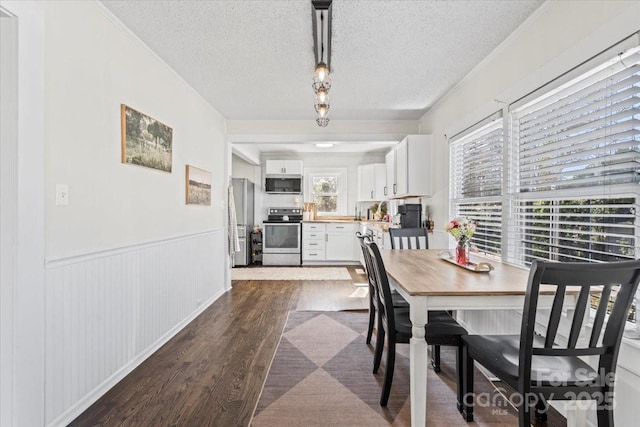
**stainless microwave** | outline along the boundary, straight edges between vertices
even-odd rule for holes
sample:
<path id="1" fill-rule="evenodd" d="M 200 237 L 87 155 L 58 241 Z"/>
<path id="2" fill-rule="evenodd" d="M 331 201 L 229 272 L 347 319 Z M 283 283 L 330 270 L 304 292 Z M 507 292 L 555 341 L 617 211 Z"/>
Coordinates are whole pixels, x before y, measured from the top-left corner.
<path id="1" fill-rule="evenodd" d="M 279 175 L 275 176 L 266 176 L 265 181 L 265 192 L 271 194 L 302 194 L 302 176 L 296 175 L 286 176 L 288 175 Z"/>

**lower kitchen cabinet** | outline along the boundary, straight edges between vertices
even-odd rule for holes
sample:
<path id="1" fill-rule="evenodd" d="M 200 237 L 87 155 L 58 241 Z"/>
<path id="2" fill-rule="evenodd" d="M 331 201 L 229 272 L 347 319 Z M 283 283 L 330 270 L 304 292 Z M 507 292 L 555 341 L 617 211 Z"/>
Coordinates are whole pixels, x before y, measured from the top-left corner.
<path id="1" fill-rule="evenodd" d="M 302 259 L 303 263 L 306 261 L 325 261 L 326 224 L 311 224 L 303 223 L 302 248 Z"/>
<path id="2" fill-rule="evenodd" d="M 357 239 L 355 235 L 359 228 L 359 223 L 329 222 L 327 223 L 303 223 L 303 229 L 302 258 L 303 264 L 312 264 L 316 263 L 329 264 L 333 262 L 338 263 L 354 263 L 359 261 L 359 248 Z"/>
<path id="3" fill-rule="evenodd" d="M 355 223 L 351 224 L 351 223 L 344 224 L 338 223 L 328 223 L 326 231 L 326 260 L 331 261 L 357 261 L 359 258 L 357 252 L 353 249 L 355 248 L 354 241 L 356 241 L 356 233 L 359 229 L 359 224 Z"/>

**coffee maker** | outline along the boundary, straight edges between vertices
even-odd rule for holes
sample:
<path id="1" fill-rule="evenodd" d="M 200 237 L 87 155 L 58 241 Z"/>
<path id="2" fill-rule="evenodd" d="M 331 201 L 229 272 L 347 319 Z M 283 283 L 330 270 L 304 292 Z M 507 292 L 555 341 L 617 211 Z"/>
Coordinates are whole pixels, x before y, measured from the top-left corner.
<path id="1" fill-rule="evenodd" d="M 400 216 L 400 228 L 417 228 L 421 227 L 421 212 L 422 208 L 421 204 L 406 204 L 398 206 L 398 212 Z"/>

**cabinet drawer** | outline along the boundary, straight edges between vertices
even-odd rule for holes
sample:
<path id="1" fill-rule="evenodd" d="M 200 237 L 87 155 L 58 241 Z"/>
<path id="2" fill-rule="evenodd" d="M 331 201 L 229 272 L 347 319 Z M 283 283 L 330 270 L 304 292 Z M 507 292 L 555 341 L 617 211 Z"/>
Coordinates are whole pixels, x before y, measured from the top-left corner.
<path id="1" fill-rule="evenodd" d="M 303 232 L 303 241 L 314 240 L 320 240 L 324 241 L 325 239 L 325 232 L 323 232 L 307 231 Z"/>
<path id="2" fill-rule="evenodd" d="M 312 250 L 303 250 L 303 261 L 324 261 L 325 259 L 325 253 L 322 249 L 322 251 Z"/>
<path id="3" fill-rule="evenodd" d="M 303 230 L 304 232 L 313 231 L 320 232 L 324 233 L 325 229 L 325 224 L 323 223 L 313 224 L 315 223 L 304 223 L 303 226 Z"/>
<path id="4" fill-rule="evenodd" d="M 320 251 L 324 251 L 325 247 L 325 241 L 324 239 L 320 240 L 311 240 L 303 239 L 303 249 L 313 250 Z"/>
<path id="5" fill-rule="evenodd" d="M 359 224 L 355 223 L 327 223 L 326 226 L 326 232 L 336 232 L 355 233 L 359 228 Z"/>

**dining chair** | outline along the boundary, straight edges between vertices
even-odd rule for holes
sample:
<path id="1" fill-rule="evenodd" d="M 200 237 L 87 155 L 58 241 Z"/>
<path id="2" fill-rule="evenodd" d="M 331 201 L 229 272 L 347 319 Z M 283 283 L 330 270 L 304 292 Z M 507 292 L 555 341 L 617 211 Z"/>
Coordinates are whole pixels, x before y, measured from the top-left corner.
<path id="1" fill-rule="evenodd" d="M 410 249 L 429 249 L 428 236 L 428 230 L 425 228 L 389 228 L 391 247 L 393 249 Z M 435 372 L 440 372 L 440 345 L 433 345 L 431 349 L 431 364 Z M 445 311 L 430 311 L 431 315 L 446 316 L 452 314 Z"/>
<path id="2" fill-rule="evenodd" d="M 479 363 L 517 391 L 517 402 L 520 427 L 529 426 L 532 409 L 537 419 L 546 420 L 547 400 L 596 400 L 598 427 L 613 426 L 613 393 L 617 358 L 627 316 L 640 279 L 640 260 L 603 263 L 558 263 L 536 260 L 531 264 L 524 305 L 520 335 L 468 335 L 463 337 L 463 416 L 468 421 L 473 421 L 473 379 L 474 361 Z M 555 291 L 551 309 L 539 309 L 540 289 Z M 570 318 L 568 333 L 558 333 L 562 317 Z M 566 294 L 571 291 L 576 295 L 575 306 L 565 307 Z M 583 329 L 585 317 L 593 317 Z M 545 328 L 535 328 L 542 324 Z"/>
<path id="3" fill-rule="evenodd" d="M 374 280 L 372 267 L 370 265 L 370 259 L 365 244 L 365 240 L 369 238 L 360 232 L 356 232 L 356 235 L 359 240 L 365 263 L 365 270 L 368 278 L 369 296 L 369 320 L 366 340 L 366 344 L 370 344 L 375 323 L 377 308 L 376 290 Z M 409 307 L 409 303 L 398 293 L 394 291 L 392 294 L 392 302 L 394 307 Z"/>
<path id="4" fill-rule="evenodd" d="M 389 228 L 391 247 L 393 249 L 429 249 L 428 238 L 428 230 L 425 228 Z"/>
<path id="5" fill-rule="evenodd" d="M 384 384 L 380 401 L 381 406 L 387 406 L 392 383 L 395 361 L 396 344 L 408 344 L 412 336 L 412 326 L 408 307 L 394 308 L 392 302 L 391 291 L 385 267 L 377 245 L 370 241 L 364 241 L 371 260 L 371 264 L 374 274 L 374 281 L 378 297 L 378 327 L 374 357 L 374 374 L 378 371 L 384 350 L 384 343 L 387 342 L 387 354 Z M 460 407 L 462 396 L 461 382 L 462 378 L 461 361 L 461 336 L 468 332 L 446 312 L 428 312 L 428 324 L 425 327 L 425 338 L 428 344 L 448 345 L 457 347 L 456 360 L 456 378 L 458 407 Z"/>

